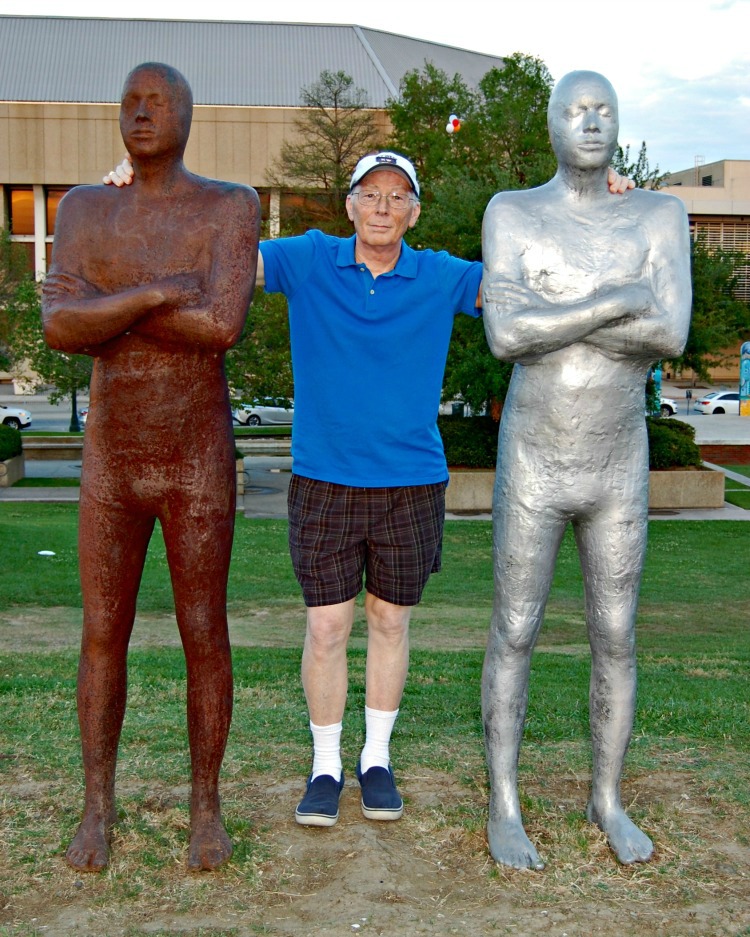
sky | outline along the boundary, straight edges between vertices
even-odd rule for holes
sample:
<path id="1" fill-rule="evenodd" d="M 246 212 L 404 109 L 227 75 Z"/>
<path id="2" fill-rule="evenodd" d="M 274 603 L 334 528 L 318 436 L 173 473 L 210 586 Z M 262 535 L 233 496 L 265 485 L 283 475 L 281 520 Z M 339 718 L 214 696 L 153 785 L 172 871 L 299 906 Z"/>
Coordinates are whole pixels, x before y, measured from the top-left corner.
<path id="1" fill-rule="evenodd" d="M 19 15 L 59 15 L 62 5 L 66 16 L 163 19 L 234 20 L 354 24 L 500 56 L 517 51 L 542 58 L 556 80 L 573 69 L 593 69 L 607 76 L 618 93 L 620 108 L 620 144 L 630 144 L 633 156 L 645 139 L 651 168 L 672 172 L 723 159 L 750 159 L 750 0 L 630 0 L 620 5 L 591 0 L 415 0 L 368 5 L 334 0 L 275 0 L 271 5 L 237 0 L 119 0 L 108 5 L 101 0 L 1 0 L 0 13 Z"/>

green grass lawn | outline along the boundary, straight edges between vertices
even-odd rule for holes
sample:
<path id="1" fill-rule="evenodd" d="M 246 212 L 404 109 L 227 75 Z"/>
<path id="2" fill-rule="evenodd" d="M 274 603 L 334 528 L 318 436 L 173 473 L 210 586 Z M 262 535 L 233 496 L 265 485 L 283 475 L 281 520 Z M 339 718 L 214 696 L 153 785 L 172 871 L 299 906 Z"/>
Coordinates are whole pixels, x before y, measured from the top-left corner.
<path id="1" fill-rule="evenodd" d="M 590 761 L 587 695 L 590 663 L 582 611 L 582 577 L 572 536 L 563 541 L 542 635 L 533 659 L 528 717 L 520 767 L 524 811 L 547 849 L 567 858 L 555 878 L 506 881 L 520 903 L 529 905 L 571 892 L 596 903 L 627 901 L 633 882 L 679 909 L 704 892 L 729 898 L 744 887 L 739 874 L 717 871 L 715 837 L 731 837 L 739 850 L 750 848 L 750 575 L 750 524 L 739 522 L 657 521 L 651 526 L 638 621 L 639 685 L 635 731 L 626 766 L 628 783 L 651 791 L 646 803 L 632 808 L 659 844 L 659 857 L 634 878 L 610 868 L 580 870 L 587 846 L 581 819 Z M 175 864 L 184 861 L 188 759 L 185 725 L 185 667 L 174 624 L 163 540 L 157 530 L 146 563 L 129 660 L 129 700 L 118 764 L 122 821 L 116 845 L 121 858 L 97 888 L 102 906 L 128 917 L 136 899 L 154 914 L 162 907 L 202 910 L 210 891 L 240 884 L 231 901 L 260 902 L 260 885 L 286 869 L 283 823 L 277 845 L 262 814 L 253 813 L 246 793 L 304 778 L 311 757 L 306 707 L 298 676 L 305 615 L 289 562 L 285 521 L 238 519 L 228 595 L 235 678 L 234 720 L 222 773 L 228 826 L 238 848 L 227 876 L 191 886 L 176 883 Z M 0 782 L 10 795 L 3 801 L 0 871 L 13 904 L 45 888 L 51 902 L 70 888 L 59 858 L 77 823 L 81 802 L 81 768 L 75 697 L 81 599 L 77 571 L 77 506 L 0 503 L 0 739 Z M 391 753 L 400 773 L 408 779 L 452 777 L 460 794 L 431 810 L 412 808 L 406 835 L 418 847 L 443 856 L 447 838 L 461 843 L 478 876 L 488 876 L 483 837 L 487 796 L 479 693 L 484 646 L 492 603 L 491 524 L 483 521 L 453 521 L 446 524 L 443 572 L 433 577 L 413 618 L 411 668 Z M 353 630 L 344 766 L 351 776 L 362 736 L 365 625 L 361 607 Z M 287 824 L 302 781 L 278 797 Z M 0 934 L 37 934 L 37 930 L 4 930 L 0 919 Z M 689 811 L 699 807 L 700 824 Z"/>
<path id="2" fill-rule="evenodd" d="M 750 510 L 750 487 L 745 488 L 742 483 L 728 477 L 725 481 L 725 500 L 730 503 L 745 510 Z M 735 473 L 748 477 L 748 486 L 750 486 L 750 466 L 744 465 L 728 465 L 723 467 Z"/>

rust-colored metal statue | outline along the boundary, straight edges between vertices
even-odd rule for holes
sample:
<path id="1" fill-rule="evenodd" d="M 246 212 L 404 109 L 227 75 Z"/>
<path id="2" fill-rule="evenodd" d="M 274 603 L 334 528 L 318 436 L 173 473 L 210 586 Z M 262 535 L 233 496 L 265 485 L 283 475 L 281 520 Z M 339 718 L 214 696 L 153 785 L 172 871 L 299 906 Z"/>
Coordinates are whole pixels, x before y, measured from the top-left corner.
<path id="1" fill-rule="evenodd" d="M 50 274 L 44 285 L 43 315 L 46 340 L 53 348 L 95 357 L 81 484 L 79 546 L 84 615 L 78 682 L 78 708 L 86 788 L 83 820 L 65 855 L 70 865 L 82 871 L 98 871 L 106 865 L 116 812 L 114 791 L 117 750 L 126 704 L 126 658 L 144 559 L 156 518 L 162 526 L 187 670 L 187 716 L 192 768 L 191 829 L 188 863 L 190 870 L 214 869 L 231 856 L 232 846 L 221 819 L 218 778 L 230 726 L 233 688 L 226 613 L 226 589 L 236 506 L 233 434 L 223 361 L 226 350 L 239 339 L 254 288 L 260 216 L 257 194 L 248 187 L 196 177 L 182 163 L 192 117 L 192 93 L 184 77 L 170 66 L 151 62 L 135 68 L 124 82 L 119 127 L 135 168 L 135 183 L 125 192 L 107 186 L 82 186 L 70 191 L 60 206 Z"/>

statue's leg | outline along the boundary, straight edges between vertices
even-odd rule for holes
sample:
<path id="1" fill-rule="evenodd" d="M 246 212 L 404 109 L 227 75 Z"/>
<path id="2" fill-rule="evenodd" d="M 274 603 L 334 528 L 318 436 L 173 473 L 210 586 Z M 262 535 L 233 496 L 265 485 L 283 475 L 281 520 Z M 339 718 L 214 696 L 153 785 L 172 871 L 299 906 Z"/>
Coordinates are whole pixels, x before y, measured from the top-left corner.
<path id="1" fill-rule="evenodd" d="M 506 492 L 496 498 L 494 517 L 494 555 L 495 599 L 482 680 L 482 701 L 486 751 L 491 787 L 488 829 L 489 851 L 497 862 L 518 868 L 543 868 L 543 863 L 523 828 L 517 785 L 517 768 L 527 706 L 531 655 L 541 624 L 565 521 L 550 510 L 529 510 Z"/>
<path id="2" fill-rule="evenodd" d="M 135 604 L 148 543 L 153 527 L 153 519 L 141 517 L 92 498 L 84 491 L 81 498 L 79 520 L 79 554 L 83 601 L 83 630 L 78 676 L 78 711 L 85 780 L 85 803 L 82 821 L 66 853 L 67 862 L 80 871 L 99 871 L 107 865 L 112 827 L 116 820 L 114 791 L 116 758 L 127 697 L 127 650 L 135 615 Z"/>
<path id="3" fill-rule="evenodd" d="M 234 527 L 235 507 L 234 489 L 223 475 L 199 490 L 189 488 L 170 504 L 169 517 L 162 520 L 175 599 L 177 620 L 186 659 L 187 677 L 187 719 L 192 771 L 191 816 L 191 835 L 187 866 L 192 870 L 213 870 L 231 857 L 232 846 L 221 817 L 218 781 L 231 721 L 233 696 L 232 666 L 226 610 L 227 582 Z"/>
<path id="4" fill-rule="evenodd" d="M 592 791 L 587 810 L 587 817 L 604 831 L 618 860 L 623 863 L 647 861 L 653 853 L 653 843 L 626 815 L 620 801 L 620 783 L 623 765 L 631 736 L 635 709 L 636 684 L 635 628 L 638 594 L 647 538 L 647 512 L 645 506 L 608 507 L 575 527 L 584 576 L 587 621 L 592 657 L 589 706 L 593 753 Z"/>

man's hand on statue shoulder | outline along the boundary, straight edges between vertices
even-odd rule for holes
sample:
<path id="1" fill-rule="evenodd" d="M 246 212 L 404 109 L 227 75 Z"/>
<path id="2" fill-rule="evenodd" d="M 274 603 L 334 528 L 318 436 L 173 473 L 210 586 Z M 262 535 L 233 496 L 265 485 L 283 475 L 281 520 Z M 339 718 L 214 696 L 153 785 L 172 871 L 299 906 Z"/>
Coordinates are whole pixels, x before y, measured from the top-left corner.
<path id="1" fill-rule="evenodd" d="M 118 187 L 131 184 L 134 177 L 134 172 L 132 163 L 128 154 L 126 154 L 122 162 L 113 170 L 103 177 L 103 184 L 112 184 Z"/>
<path id="2" fill-rule="evenodd" d="M 619 175 L 615 170 L 610 167 L 608 171 L 608 184 L 610 192 L 614 194 L 622 194 L 631 189 L 635 188 L 635 182 L 627 177 Z"/>

